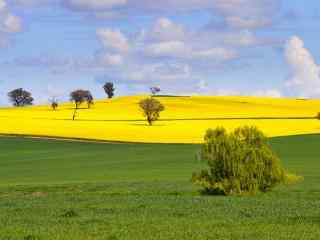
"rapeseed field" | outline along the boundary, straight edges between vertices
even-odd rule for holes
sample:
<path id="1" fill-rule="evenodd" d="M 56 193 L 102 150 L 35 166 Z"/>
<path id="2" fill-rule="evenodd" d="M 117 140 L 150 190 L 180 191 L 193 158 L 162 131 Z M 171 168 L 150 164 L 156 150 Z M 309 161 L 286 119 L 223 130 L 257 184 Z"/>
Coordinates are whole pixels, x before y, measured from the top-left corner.
<path id="1" fill-rule="evenodd" d="M 246 97 L 206 97 L 202 96 L 182 97 L 156 97 L 165 105 L 166 110 L 161 113 L 160 120 L 156 122 L 154 126 L 148 126 L 138 106 L 139 101 L 147 96 L 130 96 L 115 98 L 111 100 L 102 100 L 96 101 L 93 107 L 87 110 L 85 103 L 77 112 L 76 121 L 71 121 L 74 110 L 74 104 L 70 103 L 61 104 L 55 112 L 48 106 L 35 106 L 19 108 L 0 108 L 0 134 L 27 135 L 85 139 L 131 142 L 166 143 L 201 143 L 205 132 L 209 128 L 214 128 L 218 126 L 223 126 L 230 130 L 245 125 L 254 125 L 260 128 L 268 137 L 320 133 L 320 121 L 315 118 L 320 109 L 320 100 L 293 99 Z"/>

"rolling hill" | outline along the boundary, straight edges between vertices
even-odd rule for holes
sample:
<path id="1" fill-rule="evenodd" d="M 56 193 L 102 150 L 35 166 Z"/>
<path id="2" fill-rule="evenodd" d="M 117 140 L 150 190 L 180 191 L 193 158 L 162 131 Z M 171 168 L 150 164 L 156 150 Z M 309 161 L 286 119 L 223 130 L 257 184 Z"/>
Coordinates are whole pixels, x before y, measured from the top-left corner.
<path id="1" fill-rule="evenodd" d="M 201 143 L 206 129 L 218 126 L 223 126 L 230 130 L 243 125 L 256 125 L 266 133 L 268 137 L 279 136 L 320 133 L 320 122 L 315 117 L 320 110 L 320 100 L 292 99 L 245 97 L 204 97 L 200 96 L 186 97 L 178 97 L 162 96 L 156 97 L 165 105 L 166 109 L 161 115 L 161 119 L 152 127 L 148 126 L 138 106 L 138 102 L 147 96 L 131 96 L 127 97 L 119 97 L 112 100 L 98 100 L 91 109 L 86 109 L 85 103 L 78 112 L 76 121 L 72 121 L 73 107 L 72 103 L 61 104 L 57 111 L 53 111 L 49 106 L 36 106 L 20 108 L 0 108 L 0 118 L 2 122 L 0 126 L 0 134 L 8 135 L 24 135 L 54 137 L 87 139 L 96 140 L 130 142 L 167 143 Z"/>

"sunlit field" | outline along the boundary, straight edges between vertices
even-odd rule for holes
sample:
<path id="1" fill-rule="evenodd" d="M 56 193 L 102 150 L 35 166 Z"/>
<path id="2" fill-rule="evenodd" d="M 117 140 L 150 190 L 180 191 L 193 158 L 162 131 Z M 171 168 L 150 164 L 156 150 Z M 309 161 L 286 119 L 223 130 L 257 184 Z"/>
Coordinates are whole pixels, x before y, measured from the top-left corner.
<path id="1" fill-rule="evenodd" d="M 1 121 L 0 134 L 28 135 L 86 139 L 128 142 L 174 143 L 201 143 L 206 129 L 222 126 L 230 130 L 245 125 L 255 125 L 265 132 L 268 137 L 305 134 L 320 133 L 320 122 L 315 117 L 319 111 L 320 100 L 267 98 L 245 97 L 156 97 L 165 105 L 166 109 L 161 115 L 160 120 L 156 122 L 154 126 L 148 126 L 138 106 L 138 102 L 147 96 L 135 96 L 133 97 L 121 97 L 110 100 L 98 100 L 91 109 L 86 109 L 86 104 L 83 104 L 77 114 L 76 120 L 72 121 L 74 104 L 62 104 L 55 112 L 48 106 L 39 106 L 19 108 L 6 108 L 0 109 L 0 117 Z"/>
<path id="2" fill-rule="evenodd" d="M 176 144 L 104 144 L 16 138 L 0 138 L 0 213 L 0 240 L 13 240 L 58 240 L 140 240 L 144 239 L 165 240 L 188 239 L 192 240 L 215 239 L 271 240 L 276 239 L 301 240 L 320 239 L 320 184 L 318 150 L 320 135 L 284 137 L 271 139 L 272 147 L 280 156 L 285 167 L 291 172 L 304 176 L 304 181 L 292 186 L 281 186 L 268 193 L 241 197 L 201 196 L 190 180 L 192 172 L 201 167 L 195 157 L 200 145 Z"/>

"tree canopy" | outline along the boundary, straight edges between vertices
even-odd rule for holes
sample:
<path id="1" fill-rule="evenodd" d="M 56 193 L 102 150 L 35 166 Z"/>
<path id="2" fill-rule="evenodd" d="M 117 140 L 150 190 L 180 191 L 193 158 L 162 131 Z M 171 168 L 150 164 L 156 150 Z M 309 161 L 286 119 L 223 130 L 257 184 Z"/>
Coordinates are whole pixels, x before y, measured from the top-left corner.
<path id="1" fill-rule="evenodd" d="M 165 108 L 157 99 L 153 98 L 147 98 L 141 101 L 140 101 L 139 105 L 145 117 L 146 117 L 149 124 L 150 125 L 152 125 L 154 121 L 158 120 L 159 117 L 161 112 L 165 110 Z"/>
<path id="2" fill-rule="evenodd" d="M 109 99 L 110 99 L 114 96 L 115 88 L 113 83 L 111 82 L 107 82 L 103 87 L 106 94 L 107 94 Z"/>
<path id="3" fill-rule="evenodd" d="M 34 98 L 33 98 L 31 93 L 21 88 L 19 88 L 14 90 L 13 90 L 8 93 L 9 100 L 12 102 L 14 106 L 20 107 L 28 105 L 32 105 Z"/>
<path id="4" fill-rule="evenodd" d="M 88 106 L 89 109 L 92 104 L 93 104 L 93 97 L 90 91 L 86 90 L 84 90 L 78 89 L 80 90 L 76 90 L 72 92 L 71 91 L 70 97 L 71 101 L 73 101 L 76 105 L 76 109 L 79 108 L 79 107 L 82 103 L 87 102 Z"/>

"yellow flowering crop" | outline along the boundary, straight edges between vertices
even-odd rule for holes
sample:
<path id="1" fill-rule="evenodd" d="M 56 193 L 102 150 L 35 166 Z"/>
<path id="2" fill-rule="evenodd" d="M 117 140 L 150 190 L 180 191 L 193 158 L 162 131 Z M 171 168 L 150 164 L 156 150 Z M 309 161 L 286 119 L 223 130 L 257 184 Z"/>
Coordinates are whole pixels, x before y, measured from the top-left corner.
<path id="1" fill-rule="evenodd" d="M 148 126 L 138 106 L 138 102 L 146 96 L 135 96 L 131 97 L 121 97 L 110 100 L 97 101 L 91 109 L 86 109 L 85 103 L 78 112 L 76 121 L 72 121 L 73 109 L 74 105 L 70 103 L 62 104 L 55 112 L 48 106 L 38 106 L 19 108 L 0 108 L 0 134 L 15 134 L 74 138 L 119 141 L 167 143 L 201 143 L 206 129 L 221 126 L 231 130 L 242 125 L 255 125 L 265 132 L 269 136 L 278 136 L 316 133 L 320 133 L 320 121 L 314 118 L 320 110 L 320 100 L 314 100 L 246 97 L 204 97 L 200 96 L 188 97 L 157 97 L 165 105 L 166 110 L 161 113 L 160 121 L 156 122 L 154 126 Z"/>

